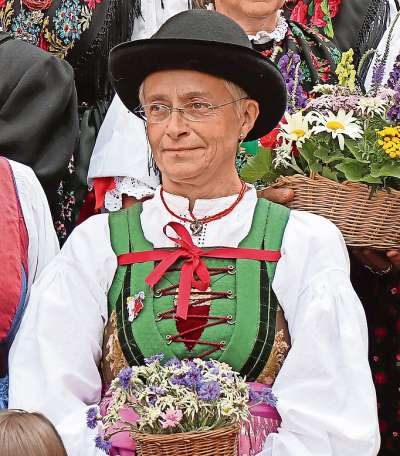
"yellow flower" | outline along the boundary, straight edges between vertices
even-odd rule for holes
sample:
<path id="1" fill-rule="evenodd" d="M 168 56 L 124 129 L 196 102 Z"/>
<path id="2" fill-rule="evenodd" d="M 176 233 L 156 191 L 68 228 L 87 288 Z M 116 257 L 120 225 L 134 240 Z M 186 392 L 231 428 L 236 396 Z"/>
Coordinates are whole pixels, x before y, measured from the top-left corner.
<path id="1" fill-rule="evenodd" d="M 355 89 L 356 71 L 353 63 L 353 59 L 354 53 L 353 49 L 349 49 L 349 51 L 342 53 L 342 57 L 340 62 L 337 67 L 336 72 L 337 77 L 338 75 L 338 81 L 341 86 L 347 87 L 353 92 Z"/>
<path id="2" fill-rule="evenodd" d="M 382 139 L 378 139 L 377 144 L 381 146 L 383 150 L 389 157 L 393 159 L 400 158 L 400 125 L 395 127 L 386 127 L 376 133 Z"/>

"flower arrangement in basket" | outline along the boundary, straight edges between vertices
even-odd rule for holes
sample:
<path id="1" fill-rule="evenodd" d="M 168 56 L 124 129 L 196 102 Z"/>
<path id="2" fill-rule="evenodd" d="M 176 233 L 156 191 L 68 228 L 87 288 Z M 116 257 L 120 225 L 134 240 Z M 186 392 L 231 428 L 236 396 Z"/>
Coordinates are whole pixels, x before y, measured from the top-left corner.
<path id="1" fill-rule="evenodd" d="M 136 454 L 144 456 L 168 455 L 237 456 L 238 449 L 240 422 L 247 420 L 249 413 L 249 389 L 245 381 L 225 363 L 197 359 L 181 361 L 175 358 L 161 365 L 162 355 L 156 355 L 146 361 L 146 365 L 123 369 L 113 381 L 110 387 L 111 400 L 103 417 L 99 413 L 97 407 L 89 409 L 87 416 L 87 423 L 90 428 L 96 428 L 100 421 L 101 433 L 96 439 L 96 446 L 108 453 L 111 448 L 111 437 L 117 433 L 128 431 L 136 443 Z M 133 409 L 138 416 L 136 423 L 121 419 L 121 410 Z"/>
<path id="2" fill-rule="evenodd" d="M 288 111 L 278 127 L 273 132 L 261 139 L 261 145 L 256 156 L 249 159 L 240 172 L 244 180 L 261 185 L 271 185 L 277 178 L 276 187 L 286 186 L 295 189 L 295 198 L 290 207 L 305 210 L 327 217 L 339 227 L 349 245 L 374 247 L 382 249 L 399 248 L 400 241 L 400 56 L 395 64 L 386 87 L 381 86 L 383 76 L 382 61 L 378 61 L 374 68 L 373 84 L 369 93 L 365 94 L 356 86 L 356 71 L 353 64 L 353 50 L 342 54 L 342 59 L 336 70 L 339 81 L 338 85 L 319 85 L 313 88 L 314 98 L 309 99 L 305 105 L 296 106 L 296 99 L 290 100 Z"/>

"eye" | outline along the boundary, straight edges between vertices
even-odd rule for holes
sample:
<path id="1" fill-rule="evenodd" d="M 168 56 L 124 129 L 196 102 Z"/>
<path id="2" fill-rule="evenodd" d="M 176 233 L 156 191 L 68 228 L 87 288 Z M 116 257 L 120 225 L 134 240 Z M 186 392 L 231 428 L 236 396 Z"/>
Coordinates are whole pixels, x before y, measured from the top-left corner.
<path id="1" fill-rule="evenodd" d="M 159 104 L 155 103 L 148 106 L 149 112 L 151 114 L 158 114 L 168 109 L 168 107 L 162 104 Z"/>
<path id="2" fill-rule="evenodd" d="M 211 105 L 210 103 L 202 102 L 194 102 L 190 104 L 190 108 L 196 111 L 207 111 L 210 109 Z"/>

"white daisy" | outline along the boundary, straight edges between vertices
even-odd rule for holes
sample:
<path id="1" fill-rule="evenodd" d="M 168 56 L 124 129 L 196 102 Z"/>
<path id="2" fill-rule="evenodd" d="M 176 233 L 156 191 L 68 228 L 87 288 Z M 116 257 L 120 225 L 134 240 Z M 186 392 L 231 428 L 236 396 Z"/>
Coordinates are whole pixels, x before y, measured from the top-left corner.
<path id="1" fill-rule="evenodd" d="M 352 139 L 358 139 L 362 137 L 363 131 L 361 127 L 357 122 L 357 119 L 353 115 L 353 110 L 347 113 L 341 108 L 337 114 L 330 112 L 326 115 L 318 115 L 317 123 L 313 128 L 311 133 L 316 134 L 323 132 L 327 132 L 331 134 L 333 139 L 338 139 L 340 149 L 343 150 L 345 142 L 344 135 Z"/>
<path id="2" fill-rule="evenodd" d="M 311 136 L 310 121 L 311 120 L 309 115 L 303 116 L 302 112 L 300 111 L 292 115 L 288 113 L 285 114 L 286 124 L 281 123 L 281 132 L 278 136 L 279 139 L 281 137 L 287 140 L 295 142 L 298 147 L 307 139 Z"/>

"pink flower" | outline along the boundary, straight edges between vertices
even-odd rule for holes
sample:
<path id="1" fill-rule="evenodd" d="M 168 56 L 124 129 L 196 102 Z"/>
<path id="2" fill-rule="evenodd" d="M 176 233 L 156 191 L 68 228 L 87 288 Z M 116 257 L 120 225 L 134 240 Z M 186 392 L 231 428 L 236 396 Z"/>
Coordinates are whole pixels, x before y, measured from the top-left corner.
<path id="1" fill-rule="evenodd" d="M 315 5 L 314 14 L 311 20 L 312 25 L 322 28 L 326 26 L 328 24 L 327 23 L 324 17 L 324 11 L 323 13 L 321 4 L 322 0 L 315 0 Z"/>
<path id="2" fill-rule="evenodd" d="M 169 408 L 165 413 L 161 413 L 161 417 L 166 421 L 160 421 L 161 424 L 163 429 L 176 427 L 178 425 L 182 419 L 183 415 L 182 411 L 178 409 L 173 409 Z"/>
<path id="3" fill-rule="evenodd" d="M 87 3 L 89 8 L 92 9 L 96 8 L 96 4 L 98 4 L 102 2 L 102 0 L 85 0 L 86 4 Z"/>
<path id="4" fill-rule="evenodd" d="M 330 17 L 333 18 L 336 16 L 340 8 L 341 0 L 329 0 L 329 5 Z"/>
<path id="5" fill-rule="evenodd" d="M 293 10 L 291 14 L 291 19 L 292 21 L 296 21 L 304 25 L 306 25 L 308 21 L 308 5 L 306 4 L 301 0 L 301 1 L 297 3 Z"/>

